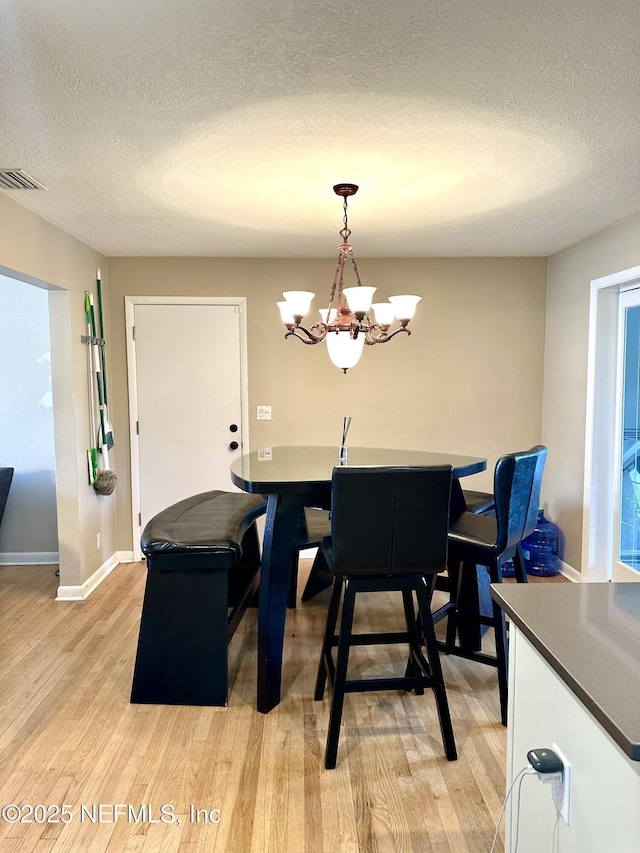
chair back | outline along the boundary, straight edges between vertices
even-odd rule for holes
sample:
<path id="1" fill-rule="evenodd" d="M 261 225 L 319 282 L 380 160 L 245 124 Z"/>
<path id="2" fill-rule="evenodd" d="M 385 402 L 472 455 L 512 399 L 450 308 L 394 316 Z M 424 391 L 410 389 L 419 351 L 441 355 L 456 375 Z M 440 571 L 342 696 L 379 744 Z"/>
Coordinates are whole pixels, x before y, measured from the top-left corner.
<path id="1" fill-rule="evenodd" d="M 497 536 L 496 549 L 500 554 L 516 547 L 520 541 L 534 530 L 538 513 L 542 478 L 547 455 L 547 447 L 538 445 L 527 451 L 504 455 L 497 461 L 494 478 L 494 491 L 496 511 Z"/>
<path id="2" fill-rule="evenodd" d="M 452 476 L 452 466 L 426 467 L 339 467 L 334 469 L 332 483 L 332 570 L 335 574 L 385 576 L 414 573 L 423 574 L 443 571 L 446 567 L 449 512 Z"/>

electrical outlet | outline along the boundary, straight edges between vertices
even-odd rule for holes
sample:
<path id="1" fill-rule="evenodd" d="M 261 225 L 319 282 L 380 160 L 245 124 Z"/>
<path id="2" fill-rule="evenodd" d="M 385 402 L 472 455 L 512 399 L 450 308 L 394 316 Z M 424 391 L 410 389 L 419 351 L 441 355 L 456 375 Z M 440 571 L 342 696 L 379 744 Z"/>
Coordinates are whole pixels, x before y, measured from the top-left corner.
<path id="1" fill-rule="evenodd" d="M 267 405 L 257 405 L 257 420 L 271 420 L 271 406 Z"/>
<path id="2" fill-rule="evenodd" d="M 563 762 L 563 772 L 561 781 L 552 781 L 552 797 L 553 801 L 565 822 L 570 824 L 570 803 L 571 781 L 571 765 L 559 748 L 556 743 L 552 743 L 552 749 Z"/>
<path id="3" fill-rule="evenodd" d="M 101 536 L 100 532 L 98 532 L 96 538 L 96 549 L 99 550 L 100 550 L 101 546 Z"/>

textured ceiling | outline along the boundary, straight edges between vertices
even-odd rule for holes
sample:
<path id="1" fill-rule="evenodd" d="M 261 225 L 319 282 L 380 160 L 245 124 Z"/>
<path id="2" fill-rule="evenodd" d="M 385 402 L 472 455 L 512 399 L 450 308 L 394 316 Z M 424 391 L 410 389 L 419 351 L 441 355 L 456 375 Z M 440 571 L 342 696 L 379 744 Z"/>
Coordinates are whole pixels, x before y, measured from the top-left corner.
<path id="1" fill-rule="evenodd" d="M 342 218 L 341 202 L 330 189 L 338 181 L 359 182 L 361 189 L 348 208 L 352 239 L 359 256 L 548 255 L 640 210 L 640 5 L 637 0 L 394 0 L 364 0 L 343 5 L 323 0 L 113 0 L 0 0 L 0 167 L 22 168 L 47 187 L 47 191 L 9 191 L 10 196 L 107 255 L 163 255 L 321 257 L 333 254 Z"/>

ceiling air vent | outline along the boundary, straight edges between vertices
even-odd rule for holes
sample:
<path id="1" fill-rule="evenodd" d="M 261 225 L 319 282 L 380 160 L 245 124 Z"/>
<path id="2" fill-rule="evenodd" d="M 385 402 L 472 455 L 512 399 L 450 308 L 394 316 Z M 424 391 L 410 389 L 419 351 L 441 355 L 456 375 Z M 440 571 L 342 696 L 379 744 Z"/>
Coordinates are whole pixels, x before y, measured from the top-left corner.
<path id="1" fill-rule="evenodd" d="M 0 168 L 0 189 L 17 190 L 27 190 L 38 189 L 43 190 L 47 188 L 45 187 L 21 169 L 4 169 Z"/>

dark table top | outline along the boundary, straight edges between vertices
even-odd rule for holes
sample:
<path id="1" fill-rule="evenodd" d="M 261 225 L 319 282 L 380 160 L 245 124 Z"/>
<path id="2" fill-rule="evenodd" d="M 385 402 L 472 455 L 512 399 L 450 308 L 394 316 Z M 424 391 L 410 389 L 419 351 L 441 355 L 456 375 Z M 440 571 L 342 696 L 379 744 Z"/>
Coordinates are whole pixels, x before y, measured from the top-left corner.
<path id="1" fill-rule="evenodd" d="M 231 464 L 231 476 L 233 483 L 245 491 L 264 494 L 293 492 L 298 491 L 301 484 L 307 489 L 325 489 L 331 481 L 333 468 L 338 465 L 338 446 L 277 446 L 264 450 L 256 451 L 238 458 Z M 449 464 L 453 467 L 453 475 L 457 478 L 480 472 L 486 469 L 486 459 L 446 453 L 412 450 L 357 447 L 349 446 L 348 451 L 348 466 L 425 466 Z"/>
<path id="2" fill-rule="evenodd" d="M 612 738 L 632 760 L 640 761 L 640 712 L 637 705 L 640 692 L 640 583 L 603 583 L 555 584 L 508 584 L 492 585 L 491 594 L 522 632 Z"/>

